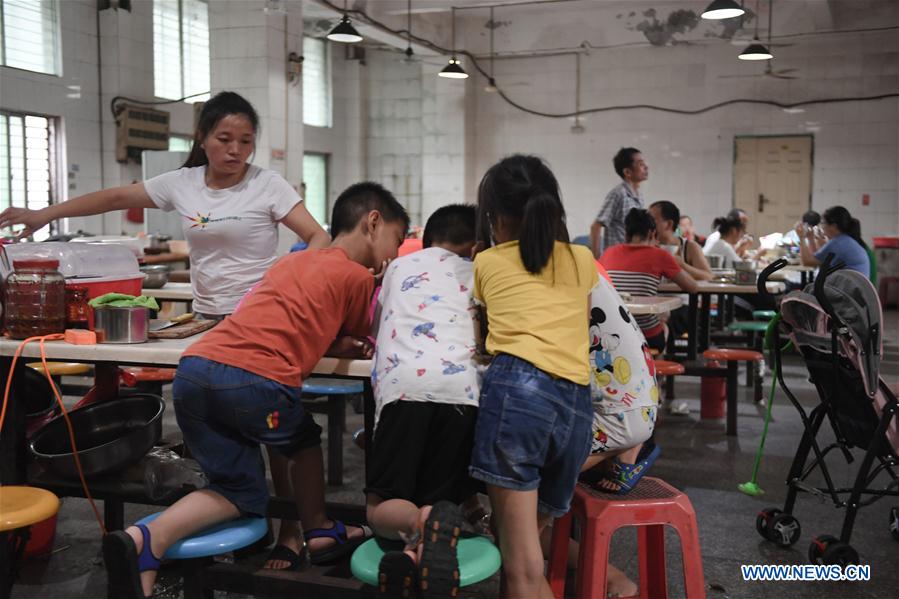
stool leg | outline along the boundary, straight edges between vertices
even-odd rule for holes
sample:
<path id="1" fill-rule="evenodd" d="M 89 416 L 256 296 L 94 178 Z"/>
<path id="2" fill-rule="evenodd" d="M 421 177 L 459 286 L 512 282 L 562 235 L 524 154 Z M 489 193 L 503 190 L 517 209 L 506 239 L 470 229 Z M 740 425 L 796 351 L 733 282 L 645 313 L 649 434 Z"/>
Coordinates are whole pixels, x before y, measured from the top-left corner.
<path id="1" fill-rule="evenodd" d="M 670 375 L 665 377 L 666 378 L 665 385 L 665 401 L 668 402 L 675 400 L 674 381 L 674 375 Z"/>
<path id="2" fill-rule="evenodd" d="M 664 533 L 664 525 L 650 525 L 638 527 L 638 553 L 640 557 L 639 566 L 640 588 L 640 596 L 652 599 L 667 599 L 667 583 L 666 560 Z"/>
<path id="3" fill-rule="evenodd" d="M 726 427 L 726 436 L 737 436 L 737 396 L 738 386 L 737 373 L 738 361 L 730 360 L 727 365 L 726 400 L 727 404 Z"/>
<path id="4" fill-rule="evenodd" d="M 602 597 L 606 596 L 608 559 L 611 539 L 613 532 L 601 529 L 593 518 L 585 518 L 584 528 L 579 549 L 576 591 L 576 597 L 581 598 Z"/>
<path id="5" fill-rule="evenodd" d="M 687 599 L 706 599 L 706 591 L 698 531 L 694 512 L 688 498 L 684 496 L 682 500 L 678 502 L 681 510 L 673 515 L 671 523 L 678 533 L 681 544 L 685 593 Z"/>
<path id="6" fill-rule="evenodd" d="M 194 559 L 183 560 L 180 565 L 184 584 L 183 589 L 183 595 L 184 599 L 214 599 L 214 590 L 205 588 L 204 579 L 204 570 L 206 566 L 212 562 L 212 558 L 198 558 Z"/>
<path id="7" fill-rule="evenodd" d="M 749 387 L 753 386 L 755 373 L 754 368 L 752 362 L 747 361 L 746 365 L 747 369 L 746 374 L 746 386 Z M 749 339 L 749 346 L 755 349 L 756 345 L 756 333 L 751 331 Z"/>
<path id="8" fill-rule="evenodd" d="M 343 436 L 345 416 L 345 396 L 333 396 L 329 398 L 328 421 L 328 484 L 334 486 L 342 486 L 343 460 Z"/>
<path id="9" fill-rule="evenodd" d="M 564 593 L 567 570 L 567 560 L 572 524 L 572 514 L 570 512 L 555 520 L 553 527 L 548 568 L 548 580 L 555 599 L 564 599 Z"/>
<path id="10" fill-rule="evenodd" d="M 124 529 L 124 502 L 120 500 L 110 499 L 104 499 L 104 525 L 107 531 L 111 532 Z"/>

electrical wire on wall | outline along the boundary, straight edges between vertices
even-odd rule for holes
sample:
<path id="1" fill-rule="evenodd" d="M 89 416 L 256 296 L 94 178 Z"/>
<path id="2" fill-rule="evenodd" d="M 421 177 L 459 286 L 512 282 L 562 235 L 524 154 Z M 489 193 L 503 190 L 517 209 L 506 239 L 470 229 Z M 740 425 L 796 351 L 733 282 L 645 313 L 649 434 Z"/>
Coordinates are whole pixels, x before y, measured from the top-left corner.
<path id="1" fill-rule="evenodd" d="M 668 113 L 684 115 L 698 115 L 728 106 L 742 104 L 762 105 L 785 109 L 821 104 L 873 101 L 899 97 L 899 91 L 883 94 L 863 96 L 817 98 L 795 102 L 783 102 L 772 100 L 745 98 L 738 98 L 727 100 L 697 109 L 680 109 L 648 104 L 632 104 L 580 109 L 573 112 L 551 113 L 529 108 L 514 100 L 497 84 L 496 90 L 500 97 L 511 106 L 529 114 L 550 118 L 578 118 L 587 114 L 629 110 L 653 110 Z M 441 54 L 449 54 L 451 50 L 440 46 L 430 40 L 413 34 L 406 30 L 393 28 L 371 17 L 364 10 L 351 9 L 347 11 L 369 24 L 391 34 L 406 37 Z M 466 56 L 480 74 L 489 80 L 491 76 L 480 64 L 475 56 L 466 50 L 457 49 L 456 53 Z M 895 30 L 899 28 L 890 26 L 864 30 L 852 30 L 844 33 Z M 318 3 L 339 12 L 344 10 L 329 0 L 317 0 Z M 584 41 L 582 47 L 592 49 L 600 49 Z M 576 53 L 570 50 L 558 52 L 558 55 Z M 809 34 L 793 34 L 779 37 L 796 37 Z M 602 49 L 609 49 L 618 46 L 603 46 Z M 623 47 L 637 44 L 624 44 Z"/>

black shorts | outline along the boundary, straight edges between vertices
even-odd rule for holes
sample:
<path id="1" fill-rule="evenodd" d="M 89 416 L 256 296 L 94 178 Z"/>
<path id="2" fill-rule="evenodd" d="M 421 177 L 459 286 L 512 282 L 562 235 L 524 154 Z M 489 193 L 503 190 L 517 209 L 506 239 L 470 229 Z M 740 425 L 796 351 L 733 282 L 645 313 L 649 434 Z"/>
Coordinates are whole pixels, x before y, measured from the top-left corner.
<path id="1" fill-rule="evenodd" d="M 365 492 L 376 495 L 382 499 L 405 499 L 419 506 L 431 505 L 440 500 L 461 503 L 484 487 L 468 475 L 478 409 L 472 406 L 411 401 L 394 401 L 382 409 L 375 436 L 367 472 Z"/>

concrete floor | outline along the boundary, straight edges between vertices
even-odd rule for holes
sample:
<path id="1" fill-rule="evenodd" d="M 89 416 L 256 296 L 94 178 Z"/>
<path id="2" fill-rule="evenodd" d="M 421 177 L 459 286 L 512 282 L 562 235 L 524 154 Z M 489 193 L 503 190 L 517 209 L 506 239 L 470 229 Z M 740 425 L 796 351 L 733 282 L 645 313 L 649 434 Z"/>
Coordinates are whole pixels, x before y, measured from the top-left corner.
<path id="1" fill-rule="evenodd" d="M 762 498 L 753 498 L 737 492 L 736 484 L 749 480 L 763 422 L 763 414 L 754 407 L 748 389 L 741 390 L 739 439 L 725 438 L 722 424 L 699 422 L 698 379 L 680 378 L 676 387 L 677 396 L 689 402 L 691 409 L 689 416 L 664 416 L 656 430 L 662 454 L 650 473 L 688 493 L 698 517 L 704 572 L 710 598 L 783 597 L 825 599 L 896 597 L 899 586 L 899 542 L 892 540 L 887 527 L 890 506 L 899 506 L 899 500 L 886 499 L 859 512 L 851 544 L 859 551 L 863 563 L 871 565 L 871 581 L 853 583 L 813 582 L 743 582 L 740 571 L 740 564 L 805 564 L 809 541 L 819 534 L 839 534 L 843 512 L 808 495 L 801 496 L 794 513 L 803 526 L 801 540 L 790 549 L 780 549 L 761 539 L 754 526 L 757 511 L 767 506 L 782 506 L 786 491 L 784 481 L 803 427 L 798 416 L 781 392 L 777 395 L 758 482 L 766 493 Z M 27 561 L 12 594 L 13 599 L 96 599 L 105 597 L 105 574 L 99 552 L 101 537 L 86 500 L 69 498 L 63 500 L 53 556 L 48 559 Z M 343 487 L 328 489 L 328 500 L 362 503 L 362 453 L 351 444 L 350 432 L 361 426 L 361 417 L 349 411 Z M 883 374 L 888 380 L 899 381 L 899 312 L 887 312 L 884 332 L 888 349 Z M 815 406 L 816 394 L 807 380 L 803 364 L 791 357 L 785 367 L 786 380 L 805 406 Z M 636 577 L 635 535 L 627 529 L 615 535 L 611 560 Z M 669 590 L 673 598 L 684 596 L 677 536 L 669 531 L 667 538 L 669 558 Z M 854 464 L 834 468 L 837 483 L 851 485 Z M 155 509 L 131 505 L 126 510 L 126 521 L 137 519 Z M 170 577 L 162 580 L 169 588 L 156 596 L 178 598 L 177 585 Z M 480 595 L 494 596 L 496 587 L 491 584 Z M 173 431 L 173 417 L 169 411 L 166 428 Z"/>

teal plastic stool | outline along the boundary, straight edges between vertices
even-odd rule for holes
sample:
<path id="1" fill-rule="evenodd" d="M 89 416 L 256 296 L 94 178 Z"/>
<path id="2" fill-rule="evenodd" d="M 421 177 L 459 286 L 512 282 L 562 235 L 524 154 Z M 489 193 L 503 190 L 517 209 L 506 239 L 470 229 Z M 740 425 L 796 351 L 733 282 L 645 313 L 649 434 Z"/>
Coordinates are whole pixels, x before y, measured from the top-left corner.
<path id="1" fill-rule="evenodd" d="M 327 475 L 328 485 L 342 486 L 343 462 L 343 434 L 345 427 L 346 398 L 363 393 L 363 381 L 320 377 L 312 377 L 304 382 L 302 387 L 304 408 L 313 413 L 325 414 L 327 418 L 328 440 L 328 470 Z"/>
<path id="2" fill-rule="evenodd" d="M 776 312 L 772 310 L 756 310 L 752 312 L 753 319 L 760 320 L 766 320 L 764 321 L 770 320 L 775 317 Z"/>
<path id="3" fill-rule="evenodd" d="M 185 599 L 204 599 L 212 596 L 212 591 L 205 587 L 203 571 L 212 562 L 214 556 L 238 550 L 249 546 L 263 538 L 267 531 L 267 523 L 265 518 L 249 518 L 245 517 L 224 522 L 202 530 L 190 536 L 183 538 L 168 548 L 163 557 L 167 559 L 178 560 L 183 580 L 183 595 Z M 138 524 L 146 524 L 156 519 L 161 512 L 139 519 Z"/>
<path id="4" fill-rule="evenodd" d="M 224 522 L 181 539 L 167 549 L 164 558 L 180 560 L 215 556 L 247 547 L 265 536 L 267 529 L 267 523 L 265 518 L 253 518 L 246 517 Z M 161 512 L 140 519 L 137 523 L 146 525 L 157 518 Z"/>
<path id="5" fill-rule="evenodd" d="M 767 330 L 768 323 L 760 320 L 754 321 L 741 321 L 733 322 L 728 325 L 728 328 L 733 331 L 738 331 L 750 333 L 763 333 Z"/>
<path id="6" fill-rule="evenodd" d="M 460 586 L 464 587 L 484 581 L 498 571 L 501 565 L 500 551 L 490 540 L 482 536 L 462 537 L 458 544 L 457 551 L 460 573 Z M 352 575 L 369 586 L 378 586 L 378 571 L 381 558 L 387 551 L 401 551 L 405 545 L 400 541 L 373 538 L 360 545 L 353 554 L 350 563 Z"/>

